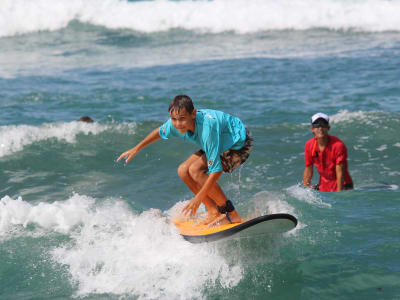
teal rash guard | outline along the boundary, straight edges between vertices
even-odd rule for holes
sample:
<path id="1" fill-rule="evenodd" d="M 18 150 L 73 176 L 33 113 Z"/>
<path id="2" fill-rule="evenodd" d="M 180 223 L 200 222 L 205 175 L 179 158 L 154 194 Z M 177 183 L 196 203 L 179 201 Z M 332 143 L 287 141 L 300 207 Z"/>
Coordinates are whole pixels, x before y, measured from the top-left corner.
<path id="1" fill-rule="evenodd" d="M 246 130 L 244 125 L 240 119 L 231 115 L 220 111 L 207 109 L 197 110 L 195 121 L 195 131 L 193 132 L 188 131 L 184 134 L 181 134 L 172 124 L 171 118 L 159 127 L 159 134 L 161 138 L 166 139 L 170 137 L 178 137 L 186 141 L 188 141 L 200 147 L 205 152 L 208 163 L 208 173 L 215 173 L 223 170 L 220 158 L 220 154 L 229 149 L 233 149 L 237 150 L 242 148 L 246 139 Z"/>

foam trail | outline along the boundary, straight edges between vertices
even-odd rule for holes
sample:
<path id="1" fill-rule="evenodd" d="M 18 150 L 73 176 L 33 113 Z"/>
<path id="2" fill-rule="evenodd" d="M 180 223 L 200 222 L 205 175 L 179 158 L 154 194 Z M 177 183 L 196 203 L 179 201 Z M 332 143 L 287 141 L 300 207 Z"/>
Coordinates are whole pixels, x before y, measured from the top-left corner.
<path id="1" fill-rule="evenodd" d="M 0 238 L 13 238 L 16 234 L 15 228 L 21 228 L 19 235 L 39 235 L 55 233 L 67 234 L 70 238 L 68 242 L 49 250 L 51 259 L 56 263 L 67 267 L 72 284 L 76 289 L 76 297 L 84 297 L 94 293 L 99 294 L 134 295 L 136 299 L 202 299 L 204 288 L 217 285 L 227 289 L 236 286 L 243 277 L 243 268 L 238 264 L 230 264 L 214 245 L 193 245 L 181 238 L 176 229 L 159 210 L 151 209 L 140 214 L 131 211 L 126 203 L 120 200 L 110 200 L 100 204 L 90 197 L 75 194 L 65 201 L 33 205 L 20 198 L 15 200 L 7 196 L 0 199 Z"/>
<path id="2" fill-rule="evenodd" d="M 217 33 L 228 31 L 233 31 L 237 33 L 251 33 L 269 30 L 303 30 L 315 28 L 324 28 L 334 30 L 354 30 L 370 32 L 400 31 L 400 19 L 398 15 L 400 8 L 400 1 L 368 0 L 363 1 L 309 0 L 254 0 L 250 2 L 245 0 L 185 1 L 171 1 L 159 0 L 153 1 L 131 2 L 116 0 L 62 0 L 58 1 L 36 0 L 2 0 L 0 6 L 0 37 L 47 30 L 57 30 L 66 27 L 71 21 L 75 20 L 112 29 L 128 29 L 148 33 L 166 31 L 176 28 L 206 32 Z"/>
<path id="3" fill-rule="evenodd" d="M 64 141 L 68 143 L 75 143 L 77 135 L 82 134 L 87 135 L 91 134 L 96 135 L 107 130 L 117 129 L 115 130 L 128 129 L 129 134 L 133 134 L 136 124 L 123 123 L 118 125 L 93 123 L 88 123 L 73 121 L 72 122 L 62 123 L 46 123 L 40 126 L 24 125 L 12 125 L 0 126 L 0 158 L 22 150 L 26 146 L 36 142 L 54 138 L 60 141 Z"/>

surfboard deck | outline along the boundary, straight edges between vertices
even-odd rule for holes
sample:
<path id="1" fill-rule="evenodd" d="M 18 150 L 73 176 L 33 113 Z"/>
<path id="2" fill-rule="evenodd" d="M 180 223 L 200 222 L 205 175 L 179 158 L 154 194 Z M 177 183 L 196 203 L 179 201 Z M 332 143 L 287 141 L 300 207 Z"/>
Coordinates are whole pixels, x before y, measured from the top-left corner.
<path id="1" fill-rule="evenodd" d="M 298 222 L 295 216 L 284 213 L 265 215 L 246 220 L 240 223 L 226 224 L 213 227 L 198 224 L 196 219 L 182 220 L 174 219 L 173 222 L 180 232 L 184 239 L 193 243 L 200 243 L 216 241 L 222 239 L 227 238 L 234 235 L 241 238 L 267 234 L 277 234 L 286 232 L 296 227 Z"/>

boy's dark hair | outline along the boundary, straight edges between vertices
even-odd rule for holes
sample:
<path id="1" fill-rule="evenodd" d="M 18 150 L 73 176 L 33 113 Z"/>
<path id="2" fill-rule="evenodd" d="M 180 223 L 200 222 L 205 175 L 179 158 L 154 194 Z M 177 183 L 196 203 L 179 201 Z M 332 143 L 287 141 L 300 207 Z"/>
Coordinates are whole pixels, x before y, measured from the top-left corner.
<path id="1" fill-rule="evenodd" d="M 185 95 L 178 95 L 174 97 L 169 106 L 168 112 L 170 113 L 172 111 L 179 111 L 183 108 L 190 114 L 193 112 L 194 108 L 192 100 L 189 96 Z"/>

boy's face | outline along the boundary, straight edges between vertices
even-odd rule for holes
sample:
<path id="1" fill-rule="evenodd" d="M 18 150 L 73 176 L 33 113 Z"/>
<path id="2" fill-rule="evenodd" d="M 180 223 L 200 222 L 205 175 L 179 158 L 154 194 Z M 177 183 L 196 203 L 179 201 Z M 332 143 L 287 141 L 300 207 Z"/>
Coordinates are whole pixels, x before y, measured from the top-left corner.
<path id="1" fill-rule="evenodd" d="M 170 115 L 172 123 L 173 126 L 182 134 L 187 133 L 185 132 L 190 131 L 194 132 L 195 126 L 195 122 L 196 112 L 195 108 L 191 114 L 187 112 L 185 108 L 183 108 L 178 111 L 179 110 L 174 110 L 170 111 Z"/>

